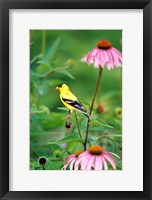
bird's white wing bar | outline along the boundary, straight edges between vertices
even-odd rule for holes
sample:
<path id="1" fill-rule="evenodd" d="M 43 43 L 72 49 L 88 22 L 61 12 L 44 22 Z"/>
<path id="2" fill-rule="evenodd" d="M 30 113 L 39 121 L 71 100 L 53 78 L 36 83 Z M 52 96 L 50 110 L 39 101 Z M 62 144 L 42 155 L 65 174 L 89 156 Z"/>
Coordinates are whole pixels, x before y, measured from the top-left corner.
<path id="1" fill-rule="evenodd" d="M 83 112 L 87 112 L 86 111 L 81 103 L 76 100 L 71 100 L 64 98 L 62 98 L 63 101 L 71 106 L 72 106 L 77 109 Z"/>

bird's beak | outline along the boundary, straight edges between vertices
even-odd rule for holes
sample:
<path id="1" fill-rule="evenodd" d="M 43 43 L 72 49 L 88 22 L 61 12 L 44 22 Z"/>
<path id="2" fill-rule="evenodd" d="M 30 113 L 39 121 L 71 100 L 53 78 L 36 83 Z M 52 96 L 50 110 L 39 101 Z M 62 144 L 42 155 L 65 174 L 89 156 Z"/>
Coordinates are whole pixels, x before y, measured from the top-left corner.
<path id="1" fill-rule="evenodd" d="M 58 90 L 59 89 L 58 85 L 55 89 Z"/>

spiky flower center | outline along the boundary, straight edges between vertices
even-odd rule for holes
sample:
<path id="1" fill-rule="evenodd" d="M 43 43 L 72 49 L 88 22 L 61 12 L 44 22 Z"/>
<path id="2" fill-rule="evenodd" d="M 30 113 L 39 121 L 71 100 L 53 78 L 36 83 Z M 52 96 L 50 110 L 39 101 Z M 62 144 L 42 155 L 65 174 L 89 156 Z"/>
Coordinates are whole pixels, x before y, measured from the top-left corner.
<path id="1" fill-rule="evenodd" d="M 93 155 L 99 155 L 103 152 L 103 148 L 99 146 L 92 146 L 87 150 Z"/>
<path id="2" fill-rule="evenodd" d="M 75 153 L 76 158 L 77 157 L 82 153 L 83 153 L 83 151 L 79 151 Z"/>
<path id="3" fill-rule="evenodd" d="M 111 48 L 112 46 L 111 42 L 110 42 L 107 40 L 102 40 L 97 43 L 97 47 L 100 49 L 104 49 L 105 50 Z"/>

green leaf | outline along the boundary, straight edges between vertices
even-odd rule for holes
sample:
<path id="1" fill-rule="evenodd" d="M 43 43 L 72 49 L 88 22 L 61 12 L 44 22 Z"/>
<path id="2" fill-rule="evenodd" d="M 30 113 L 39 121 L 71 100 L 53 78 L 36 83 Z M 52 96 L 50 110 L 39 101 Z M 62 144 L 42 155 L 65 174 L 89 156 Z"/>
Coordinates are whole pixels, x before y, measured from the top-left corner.
<path id="1" fill-rule="evenodd" d="M 75 77 L 69 72 L 65 70 L 60 70 L 62 71 L 56 71 L 57 73 L 61 73 L 65 75 L 70 78 L 75 80 Z"/>
<path id="2" fill-rule="evenodd" d="M 47 131 L 33 130 L 30 131 L 30 136 L 31 138 L 42 137 L 46 137 L 52 135 L 59 135 L 60 133 L 61 132 L 49 131 L 51 132 Z"/>
<path id="3" fill-rule="evenodd" d="M 44 60 L 41 60 L 36 63 L 38 64 L 45 65 L 49 67 L 50 68 L 52 68 L 48 62 Z"/>
<path id="4" fill-rule="evenodd" d="M 43 95 L 44 93 L 44 89 L 43 85 L 39 85 L 37 88 L 38 91 L 40 95 Z"/>
<path id="5" fill-rule="evenodd" d="M 76 153 L 78 151 L 83 151 L 84 149 L 84 147 L 82 143 L 72 142 L 70 142 L 67 147 L 69 153 L 70 152 L 72 154 Z"/>
<path id="6" fill-rule="evenodd" d="M 98 139 L 98 138 L 94 136 L 90 136 L 88 139 L 88 143 L 89 141 L 91 145 L 95 145 Z"/>
<path id="7" fill-rule="evenodd" d="M 114 119 L 114 121 L 117 125 L 122 126 L 122 120 Z"/>
<path id="8" fill-rule="evenodd" d="M 56 52 L 58 48 L 60 41 L 59 37 L 56 41 L 55 39 L 55 41 L 47 51 L 46 56 L 45 54 L 44 60 L 48 62 L 52 59 Z"/>
<path id="9" fill-rule="evenodd" d="M 86 131 L 86 128 L 88 119 L 86 118 L 85 117 L 81 124 L 81 130 Z"/>
<path id="10" fill-rule="evenodd" d="M 64 162 L 55 162 L 51 161 L 53 162 L 49 162 L 49 164 L 47 168 L 47 169 L 52 170 L 61 170 L 61 169 L 64 164 Z"/>
<path id="11" fill-rule="evenodd" d="M 109 134 L 108 137 L 122 137 L 122 135 L 120 134 Z"/>
<path id="12" fill-rule="evenodd" d="M 50 67 L 49 67 L 46 65 L 41 65 L 37 67 L 37 72 L 44 75 L 44 74 L 48 72 L 49 69 L 50 71 Z"/>
<path id="13" fill-rule="evenodd" d="M 116 166 L 117 171 L 118 170 L 122 170 L 122 161 L 120 160 L 118 160 L 118 162 Z"/>
<path id="14" fill-rule="evenodd" d="M 66 136 L 63 138 L 57 141 L 55 140 L 50 141 L 49 144 L 61 144 L 71 142 L 78 142 L 83 143 L 83 139 L 80 138 L 76 135 L 70 135 Z"/>
<path id="15" fill-rule="evenodd" d="M 35 78 L 35 77 L 39 78 L 43 77 L 43 75 L 35 72 L 31 70 L 30 71 L 30 75 L 32 79 L 32 77 Z"/>
<path id="16" fill-rule="evenodd" d="M 30 64 L 32 64 L 42 57 L 42 55 L 40 54 L 36 56 L 35 56 L 30 60 Z"/>
<path id="17" fill-rule="evenodd" d="M 36 116 L 37 115 L 32 115 L 31 117 L 31 121 L 34 126 L 40 131 L 43 131 L 40 125 L 39 121 Z"/>
<path id="18" fill-rule="evenodd" d="M 103 100 L 106 101 L 104 100 L 117 96 L 121 95 L 120 94 L 120 92 L 118 91 L 113 90 L 115 91 L 111 91 L 107 93 L 106 93 L 102 96 L 102 100 Z"/>
<path id="19" fill-rule="evenodd" d="M 38 119 L 41 126 L 45 131 L 50 131 L 48 130 L 54 131 L 55 128 L 61 128 L 59 127 L 63 126 L 63 121 L 65 117 L 63 114 L 55 113 L 54 113 L 50 112 L 52 113 L 45 115 L 47 114 L 37 114 L 34 116 Z"/>
<path id="20" fill-rule="evenodd" d="M 97 125 L 101 126 L 114 129 L 115 128 L 104 121 L 103 120 L 95 119 L 97 120 L 92 120 L 94 121 L 90 122 L 90 126 L 99 126 Z"/>

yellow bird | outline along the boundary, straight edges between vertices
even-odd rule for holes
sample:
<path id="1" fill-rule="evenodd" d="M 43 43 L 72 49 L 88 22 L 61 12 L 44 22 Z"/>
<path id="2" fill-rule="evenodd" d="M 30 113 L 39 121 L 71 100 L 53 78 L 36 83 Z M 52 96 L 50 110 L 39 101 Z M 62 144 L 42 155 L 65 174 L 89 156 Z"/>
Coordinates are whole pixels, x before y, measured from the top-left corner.
<path id="1" fill-rule="evenodd" d="M 65 84 L 61 84 L 57 86 L 56 89 L 60 91 L 60 98 L 62 102 L 70 111 L 71 113 L 74 110 L 78 111 L 84 114 L 89 120 L 90 121 L 92 121 L 92 119 L 90 115 L 88 114 L 86 110 L 80 102 L 81 101 L 78 101 L 76 96 L 70 91 L 69 87 Z"/>

